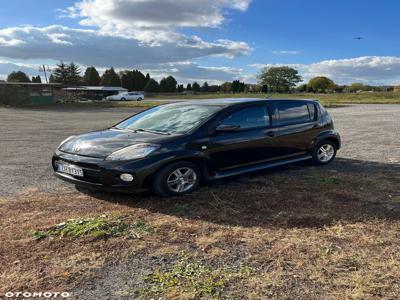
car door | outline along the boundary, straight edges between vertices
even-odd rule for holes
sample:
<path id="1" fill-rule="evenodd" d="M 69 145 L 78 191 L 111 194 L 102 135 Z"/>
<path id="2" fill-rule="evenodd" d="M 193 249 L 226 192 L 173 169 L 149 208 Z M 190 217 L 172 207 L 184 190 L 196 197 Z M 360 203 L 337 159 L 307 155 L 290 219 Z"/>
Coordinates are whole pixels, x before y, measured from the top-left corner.
<path id="1" fill-rule="evenodd" d="M 311 143 L 318 131 L 317 113 L 317 109 L 314 103 L 297 100 L 288 100 L 286 101 L 280 100 L 273 103 L 275 115 L 278 117 L 277 121 L 278 127 L 276 141 L 279 146 L 279 151 L 282 157 L 300 156 L 306 154 Z"/>
<path id="2" fill-rule="evenodd" d="M 210 159 L 211 168 L 217 171 L 222 170 L 249 165 L 264 161 L 272 158 L 276 155 L 274 143 L 274 131 L 271 125 L 271 118 L 269 108 L 265 103 L 261 105 L 255 105 L 239 108 L 224 115 L 217 122 L 218 126 L 237 126 L 239 129 L 228 132 L 215 132 L 208 138 L 207 153 Z"/>
<path id="3" fill-rule="evenodd" d="M 126 98 L 126 99 L 130 101 L 135 100 L 137 100 L 135 98 L 135 96 L 136 98 L 135 93 L 127 93 Z"/>

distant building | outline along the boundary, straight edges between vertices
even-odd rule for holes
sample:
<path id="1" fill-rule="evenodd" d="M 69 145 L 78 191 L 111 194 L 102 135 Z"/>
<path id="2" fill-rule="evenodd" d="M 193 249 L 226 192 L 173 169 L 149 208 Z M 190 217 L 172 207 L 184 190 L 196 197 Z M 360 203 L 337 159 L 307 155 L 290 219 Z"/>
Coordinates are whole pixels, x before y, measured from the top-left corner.
<path id="1" fill-rule="evenodd" d="M 55 101 L 55 95 L 56 91 L 61 89 L 61 85 L 59 84 L 32 83 L 4 82 L 0 82 L 0 104 L 17 105 L 44 105 L 53 104 Z"/>
<path id="2" fill-rule="evenodd" d="M 122 87 L 108 86 L 81 86 L 77 87 L 71 87 L 63 88 L 66 98 L 77 98 L 91 100 L 100 100 L 108 96 L 113 95 L 124 92 L 128 92 L 128 90 Z"/>

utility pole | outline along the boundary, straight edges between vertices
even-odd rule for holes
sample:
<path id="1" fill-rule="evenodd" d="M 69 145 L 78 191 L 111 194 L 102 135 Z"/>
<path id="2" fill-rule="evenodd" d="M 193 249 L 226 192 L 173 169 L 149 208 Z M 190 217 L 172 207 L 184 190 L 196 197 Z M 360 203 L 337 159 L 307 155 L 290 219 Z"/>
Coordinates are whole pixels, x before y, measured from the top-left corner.
<path id="1" fill-rule="evenodd" d="M 45 65 L 43 65 L 43 70 L 45 77 L 46 83 L 48 83 L 48 80 L 46 70 Z"/>
<path id="2" fill-rule="evenodd" d="M 50 83 L 48 82 L 47 71 L 50 71 L 50 69 L 48 66 L 46 70 L 46 66 L 43 64 L 39 69 L 40 72 L 43 72 L 45 77 L 46 83 Z"/>

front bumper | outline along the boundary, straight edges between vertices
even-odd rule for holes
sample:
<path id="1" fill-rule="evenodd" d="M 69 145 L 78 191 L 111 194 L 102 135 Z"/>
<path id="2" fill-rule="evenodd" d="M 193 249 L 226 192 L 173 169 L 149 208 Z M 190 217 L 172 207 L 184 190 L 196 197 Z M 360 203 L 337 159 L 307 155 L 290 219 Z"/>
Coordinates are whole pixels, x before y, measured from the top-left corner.
<path id="1" fill-rule="evenodd" d="M 91 189 L 114 192 L 137 192 L 145 189 L 145 181 L 147 177 L 151 175 L 152 168 L 150 167 L 145 168 L 139 164 L 135 166 L 135 164 L 131 162 L 115 162 L 105 161 L 104 159 L 87 157 L 63 152 L 57 150 L 52 159 L 52 166 L 56 176 L 60 179 L 79 186 Z M 70 175 L 65 173 L 58 172 L 57 167 L 58 162 L 75 165 L 83 169 L 83 177 Z M 132 174 L 134 178 L 133 181 L 128 183 L 121 180 L 119 176 L 123 173 L 127 173 Z"/>

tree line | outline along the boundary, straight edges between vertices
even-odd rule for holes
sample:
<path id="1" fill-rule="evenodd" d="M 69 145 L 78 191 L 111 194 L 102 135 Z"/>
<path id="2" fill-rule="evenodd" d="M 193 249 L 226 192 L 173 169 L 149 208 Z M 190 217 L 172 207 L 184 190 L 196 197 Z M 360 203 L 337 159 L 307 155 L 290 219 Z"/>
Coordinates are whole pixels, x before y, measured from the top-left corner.
<path id="1" fill-rule="evenodd" d="M 201 85 L 197 82 L 189 83 L 185 86 L 182 84 L 178 84 L 177 80 L 172 76 L 168 76 L 158 81 L 151 77 L 149 73 L 145 74 L 138 70 L 125 70 L 117 73 L 112 67 L 106 70 L 101 76 L 95 67 L 87 67 L 83 74 L 79 66 L 73 62 L 67 64 L 61 61 L 53 70 L 49 79 L 50 83 L 57 83 L 75 86 L 79 85 L 98 86 L 122 86 L 130 91 L 161 92 L 202 92 L 215 93 L 219 92 L 224 93 L 287 93 L 291 92 L 314 93 L 334 93 L 368 91 L 387 91 L 393 90 L 393 87 L 388 87 L 365 85 L 361 83 L 354 83 L 350 85 L 338 85 L 332 80 L 324 76 L 318 76 L 311 79 L 306 83 L 300 84 L 303 80 L 299 73 L 296 69 L 287 66 L 275 67 L 267 67 L 262 70 L 258 76 L 258 84 L 247 84 L 238 80 L 230 82 L 226 82 L 220 85 L 209 85 L 206 81 Z M 35 76 L 30 79 L 24 72 L 16 71 L 8 75 L 7 82 L 26 82 L 41 83 L 41 76 Z"/>

